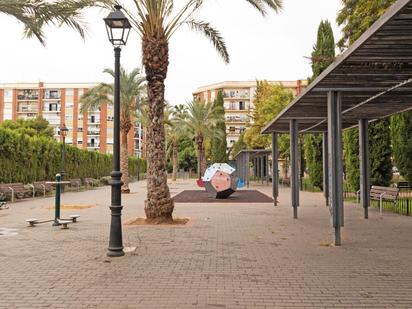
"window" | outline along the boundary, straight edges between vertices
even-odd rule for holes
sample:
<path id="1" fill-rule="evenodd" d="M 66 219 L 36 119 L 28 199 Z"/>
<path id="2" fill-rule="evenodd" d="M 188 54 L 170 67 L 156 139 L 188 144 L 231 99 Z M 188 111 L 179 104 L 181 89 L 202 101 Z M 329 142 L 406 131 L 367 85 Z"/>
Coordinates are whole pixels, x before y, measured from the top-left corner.
<path id="1" fill-rule="evenodd" d="M 245 110 L 245 102 L 241 101 L 239 103 L 239 110 Z"/>
<path id="2" fill-rule="evenodd" d="M 58 111 L 58 104 L 56 103 L 51 103 L 53 104 L 49 104 L 49 111 Z"/>
<path id="3" fill-rule="evenodd" d="M 7 98 L 11 98 L 12 96 L 12 92 L 13 94 L 12 90 L 8 89 L 4 90 L 4 97 Z"/>
<path id="4" fill-rule="evenodd" d="M 73 89 L 68 88 L 67 90 L 66 88 L 66 96 L 73 96 Z"/>

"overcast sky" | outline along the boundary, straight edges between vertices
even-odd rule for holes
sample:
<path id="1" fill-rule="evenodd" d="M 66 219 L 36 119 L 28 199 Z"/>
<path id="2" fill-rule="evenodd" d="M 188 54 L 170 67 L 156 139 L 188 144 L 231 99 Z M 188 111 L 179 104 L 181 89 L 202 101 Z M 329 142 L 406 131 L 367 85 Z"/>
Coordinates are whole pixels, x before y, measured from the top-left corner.
<path id="1" fill-rule="evenodd" d="M 172 38 L 170 44 L 170 60 L 169 73 L 166 82 L 166 99 L 173 104 L 185 103 L 191 99 L 191 94 L 197 87 L 226 80 L 252 80 L 259 79 L 282 80 L 306 79 L 311 73 L 310 62 L 304 57 L 310 55 L 316 38 L 317 27 L 322 19 L 328 19 L 332 22 L 336 40 L 340 37 L 340 31 L 335 22 L 337 13 L 341 6 L 340 0 L 284 0 L 284 10 L 278 14 L 271 13 L 265 19 L 244 0 L 206 0 L 204 5 L 197 18 L 209 21 L 215 28 L 219 29 L 226 42 L 231 59 L 230 65 L 225 65 L 208 40 L 201 35 L 182 27 Z M 88 23 L 88 34 L 85 42 L 73 31 L 64 27 L 60 29 L 46 28 L 47 46 L 43 47 L 36 39 L 22 39 L 23 26 L 15 20 L 4 15 L 0 15 L 1 38 L 0 65 L 0 82 L 90 82 L 111 81 L 109 77 L 102 73 L 103 68 L 113 66 L 113 51 L 107 37 L 102 19 L 108 13 L 95 10 L 91 10 L 84 15 Z M 122 52 L 122 65 L 129 69 L 141 66 L 141 50 L 139 37 L 133 32 Z M 177 6 L 185 1 L 175 0 Z M 130 0 L 123 0 L 126 5 L 130 5 Z"/>

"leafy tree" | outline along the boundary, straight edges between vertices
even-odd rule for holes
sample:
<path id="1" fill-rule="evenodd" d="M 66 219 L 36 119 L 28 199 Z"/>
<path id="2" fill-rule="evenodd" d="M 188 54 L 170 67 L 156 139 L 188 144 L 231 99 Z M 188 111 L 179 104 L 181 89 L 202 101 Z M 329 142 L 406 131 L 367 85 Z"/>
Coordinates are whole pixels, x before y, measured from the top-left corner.
<path id="1" fill-rule="evenodd" d="M 197 149 L 198 157 L 198 177 L 201 177 L 206 169 L 205 142 L 208 139 L 215 138 L 219 138 L 223 139 L 224 133 L 217 126 L 222 120 L 221 106 L 217 106 L 210 102 L 206 103 L 198 100 L 194 100 L 188 104 L 188 116 L 186 121 L 186 125 L 188 129 L 188 132 L 195 142 Z"/>
<path id="2" fill-rule="evenodd" d="M 180 142 L 179 147 L 178 154 L 179 152 L 179 168 L 189 172 L 190 176 L 191 172 L 197 168 L 197 159 L 195 146 L 192 140 L 192 139 L 187 136 L 184 136 Z"/>
<path id="3" fill-rule="evenodd" d="M 339 12 L 337 19 L 338 26 L 343 26 L 342 30 L 343 36 L 338 43 L 338 46 L 343 49 L 356 41 L 379 17 L 385 13 L 385 11 L 397 0 L 364 0 L 360 1 L 356 0 L 341 0 L 343 7 Z"/>
<path id="4" fill-rule="evenodd" d="M 244 140 L 248 148 L 253 149 L 263 149 L 271 146 L 271 135 L 264 135 L 260 133 L 264 126 L 280 113 L 293 99 L 293 93 L 289 90 L 280 85 L 275 85 L 265 81 L 258 81 L 255 98 L 255 109 L 252 115 L 253 123 L 251 126 L 247 128 L 244 134 Z M 289 145 L 288 143 L 289 139 L 288 135 L 279 135 L 279 151 L 281 156 L 289 157 Z"/>
<path id="5" fill-rule="evenodd" d="M 393 155 L 395 164 L 398 169 L 400 173 L 408 182 L 412 183 L 412 111 L 410 111 L 405 113 L 398 115 L 392 117 L 391 122 L 391 131 L 393 150 Z"/>
<path id="6" fill-rule="evenodd" d="M 104 6 L 111 2 L 110 0 L 93 1 L 91 0 L 59 0 L 55 1 L 33 0 L 0 0 L 0 13 L 14 17 L 16 19 L 24 25 L 24 35 L 29 38 L 34 36 L 45 46 L 45 38 L 43 30 L 44 26 L 51 25 L 58 26 L 67 25 L 75 30 L 84 38 L 85 34 L 82 10 L 92 6 Z"/>
<path id="7" fill-rule="evenodd" d="M 348 0 L 342 0 L 343 7 L 339 13 L 337 19 L 338 24 L 343 27 L 343 36 L 338 44 L 342 49 L 352 44 L 397 0 L 366 0 L 362 1 Z M 375 185 L 386 185 L 388 176 L 391 172 L 392 168 L 388 161 L 391 156 L 391 143 L 389 131 L 390 131 L 389 121 L 385 120 L 380 120 L 369 124 L 368 132 L 370 139 L 370 153 L 371 183 Z M 359 160 L 359 139 L 357 129 L 352 129 L 344 132 L 345 161 L 348 185 L 353 190 L 359 188 L 359 163 L 355 163 L 354 160 Z"/>
<path id="8" fill-rule="evenodd" d="M 169 42 L 173 34 L 182 26 L 187 26 L 191 29 L 202 33 L 210 40 L 219 54 L 225 62 L 229 62 L 229 55 L 224 41 L 220 33 L 207 22 L 195 19 L 195 15 L 200 9 L 205 0 L 186 0 L 180 9 L 174 10 L 174 0 L 141 0 L 134 1 L 136 8 L 136 14 L 128 13 L 132 23 L 142 40 L 142 60 L 148 83 L 148 112 L 149 124 L 147 128 L 147 145 L 148 161 L 147 184 L 147 199 L 144 204 L 147 220 L 159 222 L 172 220 L 172 214 L 174 206 L 167 183 L 166 161 L 165 154 L 165 133 L 163 119 L 164 107 L 165 82 L 169 64 Z M 281 0 L 245 0 L 262 14 L 266 14 L 268 9 L 277 12 L 281 7 Z M 202 164 L 205 164 L 203 158 L 199 158 Z"/>
<path id="9" fill-rule="evenodd" d="M 311 82 L 319 76 L 335 59 L 335 41 L 332 28 L 330 22 L 322 20 L 319 26 L 317 36 L 317 41 L 313 48 L 312 57 L 311 55 L 313 76 L 309 78 L 309 82 Z M 322 135 L 318 134 L 308 134 L 304 136 L 304 152 L 306 156 L 308 172 L 311 181 L 313 185 L 323 189 L 323 167 L 322 163 L 323 159 L 323 150 Z"/>
<path id="10" fill-rule="evenodd" d="M 0 124 L 0 128 L 10 129 L 17 131 L 22 134 L 32 136 L 41 136 L 49 138 L 53 138 L 54 134 L 53 128 L 50 126 L 48 121 L 41 117 L 36 117 L 36 118 L 24 120 L 25 119 L 18 119 L 15 121 L 10 120 L 6 120 Z"/>
<path id="11" fill-rule="evenodd" d="M 218 122 L 216 126 L 218 131 L 222 132 L 221 136 L 213 136 L 211 140 L 211 161 L 214 163 L 218 162 L 219 163 L 224 163 L 228 161 L 227 150 L 226 127 L 224 119 L 225 114 L 224 107 L 224 100 L 222 91 L 219 91 L 214 103 L 214 107 L 221 115 L 218 117 L 222 120 Z"/>
<path id="12" fill-rule="evenodd" d="M 121 153 L 120 155 L 122 178 L 123 183 L 122 188 L 122 193 L 130 193 L 129 185 L 128 156 L 128 133 L 133 127 L 133 123 L 137 117 L 137 112 L 143 97 L 145 78 L 141 76 L 139 68 L 134 69 L 129 73 L 123 68 L 121 68 L 120 73 L 120 119 L 121 141 Z M 113 104 L 114 84 L 102 83 L 91 89 L 82 96 L 80 100 L 81 104 L 81 112 L 98 109 L 101 106 L 105 104 Z M 115 74 L 113 70 L 109 69 L 105 69 L 104 72 L 114 76 Z"/>
<path id="13" fill-rule="evenodd" d="M 232 147 L 230 150 L 230 154 L 234 157 L 235 156 L 242 150 L 244 150 L 248 148 L 247 145 L 244 140 L 244 136 L 245 132 L 242 132 L 238 140 Z"/>

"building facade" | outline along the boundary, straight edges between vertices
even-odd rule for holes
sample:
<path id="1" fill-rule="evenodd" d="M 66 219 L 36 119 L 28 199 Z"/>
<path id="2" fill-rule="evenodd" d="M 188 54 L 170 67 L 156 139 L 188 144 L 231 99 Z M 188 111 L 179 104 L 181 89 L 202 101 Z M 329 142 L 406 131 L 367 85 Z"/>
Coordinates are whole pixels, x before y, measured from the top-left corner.
<path id="1" fill-rule="evenodd" d="M 254 109 L 254 100 L 256 92 L 257 81 L 227 81 L 219 83 L 200 87 L 193 93 L 193 97 L 205 102 L 213 102 L 220 91 L 222 91 L 224 99 L 225 118 L 228 150 L 237 142 L 241 134 L 245 130 Z M 268 83 L 279 84 L 292 91 L 295 96 L 301 93 L 303 89 L 307 86 L 307 80 L 298 80 L 296 81 L 270 81 Z"/>
<path id="2" fill-rule="evenodd" d="M 66 143 L 80 148 L 109 154 L 113 152 L 113 106 L 105 104 L 95 110 L 84 112 L 80 112 L 81 106 L 79 100 L 89 89 L 97 85 L 97 83 L 40 83 L 12 83 L 0 84 L 0 123 L 6 120 L 28 119 L 40 116 L 47 120 L 53 129 L 56 140 L 60 140 L 59 131 L 59 127 L 64 124 L 69 130 L 66 139 Z M 133 130 L 129 131 L 128 148 L 129 155 L 141 156 L 144 148 L 143 129 L 140 123 L 136 123 Z"/>

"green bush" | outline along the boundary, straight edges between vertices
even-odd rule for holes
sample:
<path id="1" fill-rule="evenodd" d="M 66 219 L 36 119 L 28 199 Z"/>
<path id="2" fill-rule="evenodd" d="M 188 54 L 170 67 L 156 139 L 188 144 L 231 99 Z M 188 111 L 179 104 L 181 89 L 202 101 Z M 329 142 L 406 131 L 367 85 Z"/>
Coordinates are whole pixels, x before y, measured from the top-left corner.
<path id="1" fill-rule="evenodd" d="M 9 183 L 16 182 L 31 183 L 35 181 L 54 180 L 55 174 L 61 172 L 61 144 L 50 138 L 43 136 L 29 136 L 23 133 L 13 130 L 5 128 L 0 128 L 0 183 Z M 112 168 L 112 156 L 84 150 L 70 146 L 66 146 L 65 165 L 66 179 L 77 178 L 93 178 L 100 179 L 101 177 L 110 175 Z M 129 160 L 129 175 L 137 175 L 146 171 L 146 164 L 145 160 L 132 157 Z"/>

